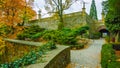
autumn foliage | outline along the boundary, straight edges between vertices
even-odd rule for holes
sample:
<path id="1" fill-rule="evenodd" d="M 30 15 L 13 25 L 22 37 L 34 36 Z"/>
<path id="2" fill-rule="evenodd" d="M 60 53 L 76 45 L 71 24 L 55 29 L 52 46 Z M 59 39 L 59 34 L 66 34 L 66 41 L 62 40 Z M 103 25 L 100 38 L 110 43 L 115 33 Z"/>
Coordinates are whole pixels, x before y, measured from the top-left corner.
<path id="1" fill-rule="evenodd" d="M 0 0 L 0 23 L 4 23 L 11 28 L 15 29 L 13 30 L 18 29 L 19 26 L 23 26 L 24 24 L 25 23 L 32 19 L 36 16 L 36 12 L 32 9 L 32 2 L 34 1 L 30 0 Z"/>

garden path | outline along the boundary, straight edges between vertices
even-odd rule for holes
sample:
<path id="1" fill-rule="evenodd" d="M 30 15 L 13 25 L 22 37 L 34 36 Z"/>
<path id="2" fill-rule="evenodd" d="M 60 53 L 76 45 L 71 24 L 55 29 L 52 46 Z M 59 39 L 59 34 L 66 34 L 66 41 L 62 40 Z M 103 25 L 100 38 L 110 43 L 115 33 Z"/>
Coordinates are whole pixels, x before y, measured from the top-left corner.
<path id="1" fill-rule="evenodd" d="M 101 54 L 102 43 L 103 45 L 104 43 L 104 39 L 101 39 L 97 40 L 93 40 L 93 43 L 88 46 L 90 47 L 80 50 L 71 50 L 71 61 L 70 68 L 101 68 L 100 62 L 101 58 L 100 60 Z"/>

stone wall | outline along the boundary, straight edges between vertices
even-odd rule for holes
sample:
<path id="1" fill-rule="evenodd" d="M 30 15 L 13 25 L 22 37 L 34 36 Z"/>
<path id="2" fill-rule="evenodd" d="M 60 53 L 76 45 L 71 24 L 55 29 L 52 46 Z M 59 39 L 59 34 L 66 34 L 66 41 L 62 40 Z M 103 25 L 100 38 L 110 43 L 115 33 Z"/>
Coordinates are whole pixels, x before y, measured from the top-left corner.
<path id="1" fill-rule="evenodd" d="M 66 49 L 62 51 L 51 60 L 44 68 L 66 68 L 66 67 L 70 62 L 70 48 L 66 48 Z"/>
<path id="2" fill-rule="evenodd" d="M 87 15 L 86 13 L 84 17 L 82 14 L 82 12 L 76 12 L 74 13 L 66 14 L 63 16 L 64 20 L 64 23 L 65 27 L 70 28 L 74 28 L 82 26 L 87 24 L 86 19 L 86 15 Z M 43 18 L 38 20 L 32 21 L 31 20 L 31 24 L 30 23 L 25 25 L 33 25 L 34 23 L 34 25 L 38 25 L 42 28 L 50 29 L 54 30 L 52 29 L 58 29 L 59 19 L 58 19 L 54 17 L 50 17 L 46 18 Z"/>
<path id="3" fill-rule="evenodd" d="M 40 62 L 42 63 L 39 62 L 35 64 L 30 65 L 24 68 L 66 68 L 66 67 L 70 62 L 70 47 L 68 46 L 57 45 L 57 49 L 51 51 L 45 55 L 43 55 L 47 57 L 45 57 L 41 58 L 45 60 L 45 62 Z M 39 60 L 38 59 L 38 61 L 39 61 Z"/>

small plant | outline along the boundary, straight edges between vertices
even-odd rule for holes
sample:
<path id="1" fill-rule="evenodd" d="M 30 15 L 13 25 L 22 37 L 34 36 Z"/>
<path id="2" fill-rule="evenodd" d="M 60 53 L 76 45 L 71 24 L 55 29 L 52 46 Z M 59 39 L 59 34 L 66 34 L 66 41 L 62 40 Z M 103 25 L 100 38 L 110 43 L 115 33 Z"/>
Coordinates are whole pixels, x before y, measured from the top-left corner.
<path id="1" fill-rule="evenodd" d="M 84 44 L 79 44 L 77 45 L 71 45 L 71 49 L 75 49 L 73 48 L 77 49 L 81 49 L 84 48 Z"/>
<path id="2" fill-rule="evenodd" d="M 80 49 L 84 48 L 84 44 L 80 44 L 76 46 L 78 48 L 76 49 Z"/>
<path id="3" fill-rule="evenodd" d="M 51 50 L 56 49 L 57 48 L 54 42 L 53 41 L 49 41 L 46 45 L 45 43 L 46 48 L 50 49 Z"/>
<path id="4" fill-rule="evenodd" d="M 106 42 L 110 42 L 110 37 L 108 36 L 106 36 L 105 39 Z"/>
<path id="5" fill-rule="evenodd" d="M 95 32 L 97 33 L 93 33 L 91 38 L 94 39 L 99 39 L 101 36 L 100 32 Z"/>

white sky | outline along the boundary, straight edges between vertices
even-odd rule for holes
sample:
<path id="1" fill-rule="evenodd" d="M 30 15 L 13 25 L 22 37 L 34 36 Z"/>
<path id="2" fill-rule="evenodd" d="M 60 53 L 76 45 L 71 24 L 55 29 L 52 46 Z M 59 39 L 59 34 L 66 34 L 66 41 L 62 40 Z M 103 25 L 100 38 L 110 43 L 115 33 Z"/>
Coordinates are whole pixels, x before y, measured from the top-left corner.
<path id="1" fill-rule="evenodd" d="M 41 15 L 42 13 L 42 17 L 46 17 L 50 15 L 46 15 L 47 12 L 44 8 L 45 3 L 44 0 L 35 0 L 35 4 L 34 2 L 35 6 L 34 8 L 36 11 L 37 13 L 40 7 L 41 11 L 42 9 Z M 81 11 L 82 9 L 82 3 L 78 2 L 76 3 L 74 3 L 69 9 L 65 11 L 65 13 L 69 13 Z M 98 19 L 102 19 L 101 18 L 102 5 L 101 4 L 103 0 L 95 0 L 97 11 L 97 12 Z M 83 0 L 87 3 L 86 6 L 86 11 L 89 15 L 90 12 L 90 9 L 92 0 Z"/>

